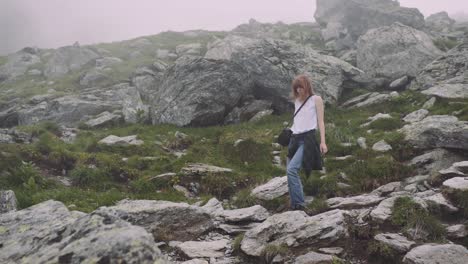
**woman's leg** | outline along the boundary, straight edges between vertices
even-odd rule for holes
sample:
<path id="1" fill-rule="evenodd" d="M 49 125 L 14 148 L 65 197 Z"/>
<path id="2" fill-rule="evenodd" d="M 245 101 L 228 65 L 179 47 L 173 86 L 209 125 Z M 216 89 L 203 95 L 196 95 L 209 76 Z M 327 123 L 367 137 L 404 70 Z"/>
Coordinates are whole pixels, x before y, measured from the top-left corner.
<path id="1" fill-rule="evenodd" d="M 303 192 L 303 188 L 299 174 L 300 169 L 302 164 L 304 143 L 300 143 L 298 148 L 295 154 L 292 159 L 288 159 L 287 166 L 287 170 L 288 188 L 290 196 L 291 204 L 291 209 L 295 209 L 299 206 L 303 207 L 305 205 Z"/>

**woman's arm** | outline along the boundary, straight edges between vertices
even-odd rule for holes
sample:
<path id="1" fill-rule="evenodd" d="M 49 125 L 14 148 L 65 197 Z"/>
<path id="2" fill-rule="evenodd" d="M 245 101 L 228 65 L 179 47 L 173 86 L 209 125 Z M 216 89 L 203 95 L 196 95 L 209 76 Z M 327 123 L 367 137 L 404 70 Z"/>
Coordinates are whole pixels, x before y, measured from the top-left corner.
<path id="1" fill-rule="evenodd" d="M 328 150 L 327 145 L 326 147 L 325 133 L 324 114 L 324 106 L 322 98 L 320 96 L 316 96 L 315 98 L 315 102 L 317 115 L 317 119 L 318 125 L 320 132 L 320 149 L 323 154 L 325 154 Z"/>

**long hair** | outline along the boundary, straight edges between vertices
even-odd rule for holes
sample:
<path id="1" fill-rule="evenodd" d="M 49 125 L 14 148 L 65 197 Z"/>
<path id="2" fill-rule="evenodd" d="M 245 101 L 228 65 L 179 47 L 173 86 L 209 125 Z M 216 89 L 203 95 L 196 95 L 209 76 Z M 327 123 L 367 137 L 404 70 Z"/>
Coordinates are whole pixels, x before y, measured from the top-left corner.
<path id="1" fill-rule="evenodd" d="M 305 89 L 307 96 L 311 96 L 315 94 L 314 93 L 311 83 L 309 79 L 306 75 L 302 74 L 297 76 L 296 76 L 292 82 L 291 91 L 292 89 L 292 97 L 295 99 L 307 99 L 305 98 L 299 98 L 299 93 L 298 95 L 297 89 L 298 87 L 302 87 Z"/>

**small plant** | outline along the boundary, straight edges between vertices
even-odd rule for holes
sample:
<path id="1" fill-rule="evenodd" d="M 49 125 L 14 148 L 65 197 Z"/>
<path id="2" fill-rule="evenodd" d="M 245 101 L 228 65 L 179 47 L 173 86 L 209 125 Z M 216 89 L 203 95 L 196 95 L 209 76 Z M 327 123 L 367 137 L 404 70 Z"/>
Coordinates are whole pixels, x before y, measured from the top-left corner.
<path id="1" fill-rule="evenodd" d="M 434 45 L 439 48 L 439 49 L 443 51 L 447 51 L 453 48 L 458 45 L 458 42 L 455 40 L 448 39 L 444 38 L 439 38 L 434 40 L 433 41 Z"/>
<path id="2" fill-rule="evenodd" d="M 233 243 L 233 251 L 237 253 L 241 252 L 241 244 L 244 237 L 244 234 L 240 234 L 236 236 Z"/>
<path id="3" fill-rule="evenodd" d="M 370 243 L 367 250 L 369 255 L 369 259 L 377 263 L 388 264 L 386 263 L 391 264 L 399 262 L 399 253 L 394 250 L 387 245 L 376 241 Z"/>
<path id="4" fill-rule="evenodd" d="M 244 189 L 240 191 L 239 191 L 236 196 L 237 199 L 233 202 L 234 205 L 239 208 L 244 208 L 252 206 L 253 206 L 258 203 L 257 202 L 255 197 L 251 195 L 251 190 L 249 189 Z"/>
<path id="5" fill-rule="evenodd" d="M 446 232 L 444 226 L 432 215 L 425 209 L 415 202 L 409 197 L 401 197 L 395 200 L 391 221 L 395 225 L 403 227 L 403 231 L 407 231 L 411 229 L 415 230 L 415 232 L 423 232 L 428 234 L 428 239 L 431 241 L 442 241 L 444 238 Z"/>
<path id="6" fill-rule="evenodd" d="M 261 254 L 262 259 L 264 264 L 268 264 L 273 263 L 274 258 L 278 255 L 282 255 L 287 253 L 287 246 L 282 244 L 283 245 L 268 244 L 263 250 Z"/>
<path id="7" fill-rule="evenodd" d="M 399 128 L 402 127 L 403 123 L 399 118 L 388 118 L 384 119 L 380 119 L 373 122 L 369 125 L 369 129 L 373 129 L 387 131 L 394 130 Z"/>
<path id="8" fill-rule="evenodd" d="M 310 215 L 314 215 L 322 213 L 328 210 L 329 208 L 328 203 L 327 205 L 326 199 L 320 197 L 316 197 L 312 202 L 307 205 L 308 214 Z"/>

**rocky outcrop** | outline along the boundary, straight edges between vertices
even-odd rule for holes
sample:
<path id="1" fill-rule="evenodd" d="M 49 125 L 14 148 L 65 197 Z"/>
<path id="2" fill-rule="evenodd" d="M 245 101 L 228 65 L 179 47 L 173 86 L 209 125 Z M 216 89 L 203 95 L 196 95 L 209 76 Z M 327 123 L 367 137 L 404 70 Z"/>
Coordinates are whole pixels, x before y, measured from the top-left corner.
<path id="1" fill-rule="evenodd" d="M 213 44 L 204 57 L 208 58 L 228 60 L 240 65 L 249 73 L 253 83 L 253 94 L 259 99 L 263 99 L 273 101 L 273 106 L 275 110 L 281 110 L 281 103 L 286 104 L 289 99 L 290 85 L 293 77 L 300 73 L 304 73 L 308 75 L 312 81 L 314 86 L 314 90 L 326 100 L 332 102 L 337 100 L 341 94 L 342 90 L 363 82 L 361 71 L 349 64 L 337 58 L 331 56 L 323 55 L 308 46 L 299 45 L 289 42 L 270 39 L 253 39 L 237 36 L 228 36 L 228 37 Z"/>
<path id="2" fill-rule="evenodd" d="M 338 50 L 349 48 L 354 46 L 356 40 L 370 29 L 391 25 L 395 22 L 399 22 L 403 24 L 420 30 L 424 25 L 424 17 L 416 8 L 410 8 L 400 7 L 398 1 L 386 0 L 317 0 L 317 8 L 314 16 L 317 22 L 323 27 L 322 34 L 325 42 L 333 41 L 333 47 Z"/>
<path id="3" fill-rule="evenodd" d="M 78 70 L 86 64 L 100 57 L 98 53 L 86 47 L 81 47 L 78 45 L 71 46 L 62 47 L 54 51 L 47 63 L 45 67 L 44 75 L 49 78 L 56 78 L 61 77 L 68 73 L 72 71 Z"/>
<path id="4" fill-rule="evenodd" d="M 110 135 L 100 140 L 98 143 L 111 146 L 123 146 L 136 145 L 140 145 L 144 143 L 142 140 L 138 140 L 136 135 L 127 136 L 123 137 L 119 137 L 114 135 Z"/>
<path id="5" fill-rule="evenodd" d="M 172 67 L 167 70 L 166 74 L 157 94 L 151 104 L 157 106 L 153 112 L 152 120 L 153 124 L 167 123 L 182 126 L 194 125 L 201 126 L 212 125 L 222 123 L 227 115 L 239 102 L 244 94 L 248 94 L 251 86 L 249 79 L 249 73 L 238 65 L 227 61 L 198 58 L 180 58 Z"/>
<path id="6" fill-rule="evenodd" d="M 433 43 L 432 39 L 425 33 L 399 23 L 395 23 L 391 25 L 369 30 L 367 33 L 360 37 L 357 43 L 357 66 L 372 78 L 375 77 L 384 78 L 387 84 L 398 78 L 409 76 L 413 77 L 417 76 L 421 69 L 430 63 L 439 56 L 443 54 Z"/>
<path id="7" fill-rule="evenodd" d="M 425 21 L 426 26 L 430 28 L 432 31 L 445 33 L 450 32 L 452 28 L 456 21 L 454 19 L 450 18 L 447 12 L 443 11 L 443 12 L 436 13 L 431 15 L 427 17 Z"/>
<path id="8" fill-rule="evenodd" d="M 144 227 L 148 232 L 152 233 L 155 239 L 159 241 L 161 240 L 168 241 L 172 240 L 185 241 L 189 241 L 195 239 L 206 232 L 214 228 L 214 224 L 209 214 L 203 209 L 199 207 L 189 205 L 185 203 L 175 203 L 162 201 L 140 200 L 124 200 L 119 202 L 116 206 L 99 208 L 95 213 L 104 216 L 114 216 L 125 220 L 135 225 Z"/>
<path id="9" fill-rule="evenodd" d="M 5 263 L 17 262 L 52 263 L 104 262 L 111 263 L 121 261 L 129 263 L 153 263 L 158 260 L 162 261 L 161 254 L 153 240 L 152 236 L 140 227 L 133 226 L 126 222 L 115 218 L 104 217 L 96 215 L 70 212 L 62 203 L 54 201 L 47 201 L 23 210 L 0 215 L 0 238 L 2 245 L 0 252 L 0 262 Z"/>
<path id="10" fill-rule="evenodd" d="M 251 191 L 251 195 L 261 200 L 272 200 L 276 198 L 280 197 L 288 193 L 287 176 L 283 176 L 285 177 L 276 177 L 272 179 L 266 183 L 262 185 L 258 186 Z"/>
<path id="11" fill-rule="evenodd" d="M 270 243 L 278 245 L 283 243 L 291 248 L 315 244 L 328 245 L 333 242 L 348 236 L 343 210 L 333 210 L 315 216 L 309 217 L 302 211 L 292 211 L 274 215 L 270 217 L 264 222 L 256 227 L 246 232 L 241 244 L 241 249 L 247 254 L 253 256 L 260 256 L 267 243 Z"/>
<path id="12" fill-rule="evenodd" d="M 425 66 L 423 70 L 417 75 L 415 80 L 411 84 L 410 89 L 417 90 L 429 90 L 424 93 L 433 94 L 437 96 L 451 98 L 467 98 L 466 90 L 466 86 L 468 83 L 468 79 L 467 75 L 468 71 L 468 42 L 465 42 L 448 51 L 445 55 L 438 58 L 429 64 Z"/>
<path id="13" fill-rule="evenodd" d="M 402 129 L 398 130 L 405 134 L 405 139 L 415 146 L 422 149 L 443 148 L 448 148 L 466 150 L 468 149 L 468 121 L 459 121 L 455 116 L 439 115 L 434 116 L 429 116 L 418 122 L 406 125 Z"/>
<path id="14" fill-rule="evenodd" d="M 10 211 L 15 211 L 17 208 L 17 202 L 16 197 L 14 192 L 10 190 L 5 190 L 7 191 L 0 191 L 0 214 L 9 212 Z"/>
<path id="15" fill-rule="evenodd" d="M 24 49 L 16 53 L 11 54 L 7 57 L 8 61 L 3 65 L 0 66 L 0 83 L 2 80 L 11 80 L 22 75 L 24 75 L 31 66 L 41 63 L 41 59 L 39 55 L 39 51 L 34 48 L 24 48 Z"/>
<path id="16" fill-rule="evenodd" d="M 426 244 L 414 248 L 408 253 L 404 256 L 403 263 L 408 264 L 430 264 L 445 263 L 460 264 L 464 264 L 468 258 L 468 250 L 464 247 L 460 245 L 448 244 Z"/>

